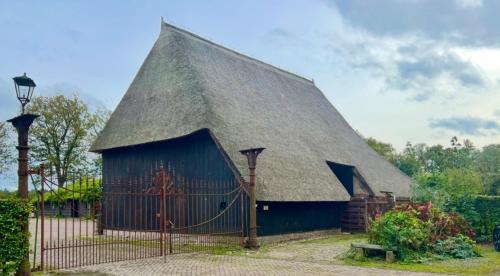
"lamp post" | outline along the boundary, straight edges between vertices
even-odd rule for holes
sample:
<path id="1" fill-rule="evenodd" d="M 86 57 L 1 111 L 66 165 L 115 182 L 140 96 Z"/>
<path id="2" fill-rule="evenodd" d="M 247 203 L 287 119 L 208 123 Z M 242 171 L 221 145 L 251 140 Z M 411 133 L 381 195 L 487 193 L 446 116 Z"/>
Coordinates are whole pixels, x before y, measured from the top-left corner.
<path id="1" fill-rule="evenodd" d="M 22 106 L 22 114 L 9 120 L 8 120 L 16 129 L 18 133 L 18 144 L 17 148 L 19 153 L 18 158 L 18 196 L 22 199 L 28 201 L 28 176 L 29 172 L 28 167 L 28 135 L 30 126 L 39 115 L 33 114 L 25 114 L 24 112 L 25 106 L 31 99 L 34 89 L 36 85 L 33 80 L 25 75 L 13 78 L 17 97 Z M 29 252 L 24 257 L 20 268 L 16 275 L 31 275 L 29 260 Z M 29 233 L 29 227 L 28 222 L 23 222 L 22 229 L 23 233 Z"/>
<path id="2" fill-rule="evenodd" d="M 249 248 L 255 249 L 258 248 L 257 235 L 256 205 L 256 193 L 255 189 L 256 181 L 256 176 L 255 171 L 256 167 L 257 157 L 265 148 L 250 148 L 252 149 L 241 150 L 240 153 L 246 156 L 248 161 L 249 171 L 249 186 L 250 206 L 249 225 L 250 223 L 249 236 L 246 246 Z"/>

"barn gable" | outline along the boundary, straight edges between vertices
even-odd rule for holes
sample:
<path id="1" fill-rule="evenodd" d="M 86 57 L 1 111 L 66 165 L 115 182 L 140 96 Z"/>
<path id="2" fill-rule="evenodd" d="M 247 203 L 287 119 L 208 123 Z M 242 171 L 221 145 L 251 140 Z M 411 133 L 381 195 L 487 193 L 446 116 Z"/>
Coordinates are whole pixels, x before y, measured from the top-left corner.
<path id="1" fill-rule="evenodd" d="M 351 197 L 326 162 L 331 162 L 353 166 L 377 195 L 381 191 L 392 191 L 398 196 L 408 196 L 411 183 L 410 179 L 372 150 L 350 126 L 316 86 L 309 80 L 233 51 L 166 23 L 162 23 L 162 29 L 159 37 L 122 100 L 112 115 L 106 126 L 91 148 L 95 152 L 102 152 L 111 149 L 171 139 L 187 135 L 204 128 L 209 129 L 241 174 L 245 177 L 247 170 L 247 160 L 238 150 L 254 147 L 267 147 L 266 151 L 259 157 L 258 172 L 257 199 L 263 201 L 347 201 Z"/>

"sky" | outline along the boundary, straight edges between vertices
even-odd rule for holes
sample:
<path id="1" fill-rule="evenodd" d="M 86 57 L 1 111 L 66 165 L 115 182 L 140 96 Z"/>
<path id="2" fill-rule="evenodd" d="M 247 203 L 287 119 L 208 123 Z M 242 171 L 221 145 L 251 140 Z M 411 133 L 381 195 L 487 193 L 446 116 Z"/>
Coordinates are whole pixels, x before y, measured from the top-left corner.
<path id="1" fill-rule="evenodd" d="M 500 1 L 472 0 L 363 0 L 338 1 L 318 0 L 197 1 L 0 1 L 0 120 L 5 121 L 20 111 L 11 78 L 25 72 L 38 84 L 35 95 L 76 94 L 92 106 L 101 105 L 113 110 L 124 94 L 159 34 L 161 19 L 242 53 L 311 79 L 358 132 L 392 144 L 401 151 L 407 142 L 448 145 L 451 137 L 468 138 L 477 146 L 500 142 L 500 27 Z"/>

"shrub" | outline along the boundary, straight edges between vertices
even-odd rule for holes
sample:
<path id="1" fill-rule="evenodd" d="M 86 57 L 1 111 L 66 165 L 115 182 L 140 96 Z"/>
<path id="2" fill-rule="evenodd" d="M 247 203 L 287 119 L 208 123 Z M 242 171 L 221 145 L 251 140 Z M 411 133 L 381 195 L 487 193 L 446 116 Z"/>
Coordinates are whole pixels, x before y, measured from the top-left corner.
<path id="1" fill-rule="evenodd" d="M 467 258 L 478 256 L 473 238 L 475 233 L 472 227 L 462 216 L 456 213 L 446 213 L 439 209 L 432 206 L 432 203 L 429 202 L 422 204 L 411 203 L 404 206 L 399 206 L 395 209 L 386 213 L 373 222 L 369 234 L 369 241 L 387 248 L 394 247 L 398 247 L 398 257 L 404 261 L 419 261 L 423 258 L 431 257 L 432 253 L 443 258 Z"/>
<path id="2" fill-rule="evenodd" d="M 475 208 L 478 213 L 478 221 L 473 225 L 477 232 L 477 241 L 481 242 L 484 241 L 491 241 L 492 233 L 496 225 L 500 225 L 500 196 L 477 196 L 474 201 Z"/>
<path id="3" fill-rule="evenodd" d="M 29 252 L 29 236 L 23 233 L 21 227 L 23 223 L 28 223 L 28 218 L 31 211 L 30 204 L 17 198 L 1 199 L 0 202 L 0 270 L 4 276 L 6 273 L 7 275 L 17 271 L 24 257 Z"/>
<path id="4" fill-rule="evenodd" d="M 64 204 L 66 201 L 74 199 L 83 202 L 92 202 L 96 201 L 100 199 L 102 195 L 102 183 L 101 179 L 81 178 L 81 179 L 72 183 L 68 184 L 65 188 L 61 188 L 51 191 L 46 191 L 44 195 L 44 202 L 51 202 L 60 204 Z M 38 196 L 33 199 L 33 203 L 38 203 Z"/>
<path id="5" fill-rule="evenodd" d="M 405 206 L 399 206 L 396 210 L 400 210 L 414 213 L 419 219 L 425 222 L 428 222 L 432 225 L 430 237 L 430 242 L 434 243 L 439 240 L 444 240 L 449 237 L 461 234 L 471 238 L 475 238 L 475 231 L 471 226 L 462 216 L 457 213 L 446 213 L 438 208 L 433 207 L 431 201 L 423 204 L 411 203 Z"/>
<path id="6" fill-rule="evenodd" d="M 468 222 L 460 215 L 457 213 L 452 213 L 448 214 L 438 209 L 431 209 L 431 216 L 429 220 L 432 224 L 433 228 L 431 236 L 431 241 L 434 242 L 440 240 L 444 240 L 457 235 L 463 235 L 469 238 L 475 238 L 475 232 Z"/>
<path id="7" fill-rule="evenodd" d="M 378 244 L 387 248 L 396 247 L 398 248 L 398 257 L 403 260 L 411 260 L 418 256 L 420 253 L 428 251 L 428 243 L 430 236 L 431 224 L 418 219 L 415 212 L 398 211 L 394 210 L 385 213 L 381 217 L 374 221 L 370 228 L 369 237 L 369 241 L 372 243 Z"/>
<path id="8" fill-rule="evenodd" d="M 449 258 L 464 259 L 479 256 L 476 249 L 474 241 L 468 237 L 463 235 L 458 235 L 454 237 L 449 237 L 446 239 L 437 241 L 433 247 L 433 251 L 438 255 L 445 258 Z"/>

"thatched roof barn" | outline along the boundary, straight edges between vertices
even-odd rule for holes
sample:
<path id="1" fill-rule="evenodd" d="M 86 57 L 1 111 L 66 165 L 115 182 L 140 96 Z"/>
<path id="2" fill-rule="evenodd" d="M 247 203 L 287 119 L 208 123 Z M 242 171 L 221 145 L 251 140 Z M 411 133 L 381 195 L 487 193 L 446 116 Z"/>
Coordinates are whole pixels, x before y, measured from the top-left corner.
<path id="1" fill-rule="evenodd" d="M 160 35 L 129 88 L 90 150 L 103 153 L 106 167 L 106 153 L 117 149 L 136 148 L 144 145 L 186 137 L 201 130 L 206 130 L 230 166 L 245 179 L 247 172 L 247 159 L 238 151 L 253 147 L 267 147 L 258 162 L 258 173 L 257 200 L 268 202 L 330 202 L 349 201 L 352 193 L 332 170 L 335 164 L 352 168 L 354 177 L 364 192 L 379 196 L 381 191 L 391 191 L 397 196 L 408 196 L 411 182 L 409 178 L 370 148 L 352 128 L 312 81 L 219 45 L 189 32 L 163 22 Z"/>

